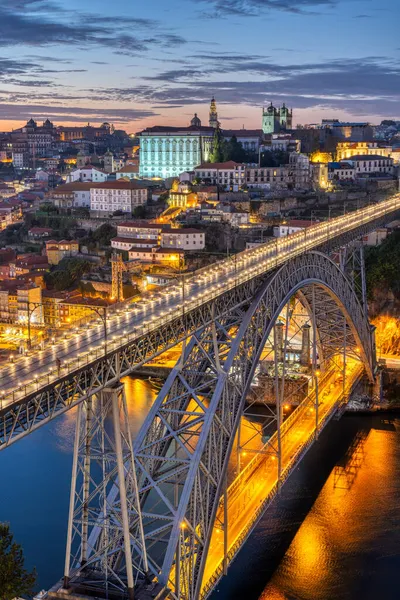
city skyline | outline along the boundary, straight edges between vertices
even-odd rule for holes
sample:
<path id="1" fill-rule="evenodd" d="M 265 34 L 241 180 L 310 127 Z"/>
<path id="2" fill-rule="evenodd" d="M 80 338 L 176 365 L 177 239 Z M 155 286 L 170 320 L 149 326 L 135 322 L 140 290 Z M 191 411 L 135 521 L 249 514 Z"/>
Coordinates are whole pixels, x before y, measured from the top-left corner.
<path id="1" fill-rule="evenodd" d="M 399 49 L 395 34 L 400 8 L 396 0 L 389 0 L 382 9 L 377 0 L 227 0 L 172 0 L 166 5 L 160 0 L 151 0 L 145 5 L 135 6 L 120 0 L 110 4 L 102 0 L 88 0 L 84 10 L 76 0 L 71 0 L 67 8 L 58 0 L 1 0 L 0 17 L 3 27 L 0 69 L 0 131 L 20 127 L 30 116 L 39 121 L 48 118 L 57 124 L 110 122 L 132 133 L 156 124 L 187 125 L 195 112 L 207 123 L 210 97 L 215 94 L 221 124 L 228 128 L 261 128 L 261 107 L 271 101 L 279 105 L 283 102 L 294 109 L 294 124 L 313 122 L 332 117 L 377 122 L 385 118 L 400 118 L 400 70 L 398 66 Z"/>

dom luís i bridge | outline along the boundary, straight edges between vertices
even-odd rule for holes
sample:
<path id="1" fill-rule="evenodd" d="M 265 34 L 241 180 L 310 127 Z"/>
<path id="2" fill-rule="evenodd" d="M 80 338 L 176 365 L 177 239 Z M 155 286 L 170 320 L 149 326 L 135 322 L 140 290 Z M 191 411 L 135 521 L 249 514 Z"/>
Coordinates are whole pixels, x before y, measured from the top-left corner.
<path id="1" fill-rule="evenodd" d="M 208 597 L 288 477 L 331 418 L 340 415 L 355 385 L 365 376 L 373 386 L 376 375 L 374 336 L 367 315 L 362 245 L 358 241 L 361 236 L 394 219 L 400 208 L 400 194 L 386 201 L 310 227 L 285 238 L 279 238 L 195 272 L 138 303 L 121 305 L 106 318 L 91 321 L 72 337 L 59 338 L 46 349 L 18 359 L 1 369 L 0 416 L 0 446 L 3 450 L 72 407 L 78 406 L 74 447 L 65 570 L 49 593 L 52 598 L 62 597 L 203 599 Z M 181 355 L 162 388 L 135 440 L 130 439 L 122 378 L 169 349 L 178 347 Z"/>

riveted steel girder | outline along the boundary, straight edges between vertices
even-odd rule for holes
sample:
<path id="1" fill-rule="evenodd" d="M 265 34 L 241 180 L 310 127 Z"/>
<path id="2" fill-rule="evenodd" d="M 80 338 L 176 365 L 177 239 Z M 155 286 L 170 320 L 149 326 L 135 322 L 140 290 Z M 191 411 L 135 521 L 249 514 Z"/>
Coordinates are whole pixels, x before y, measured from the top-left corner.
<path id="1" fill-rule="evenodd" d="M 289 299 L 299 291 L 307 298 L 312 288 L 318 290 L 315 302 L 320 341 L 327 359 L 343 342 L 343 325 L 345 321 L 345 335 L 359 351 L 368 375 L 373 378 L 373 349 L 370 326 L 361 306 L 346 277 L 335 263 L 321 253 L 313 252 L 293 259 L 262 283 L 254 297 L 224 318 L 216 319 L 213 332 L 211 325 L 203 328 L 190 342 L 181 361 L 170 375 L 134 444 L 140 499 L 150 568 L 163 584 L 168 585 L 180 599 L 194 600 L 199 597 L 208 547 L 235 434 L 242 413 L 246 395 L 262 350 L 276 320 Z"/>

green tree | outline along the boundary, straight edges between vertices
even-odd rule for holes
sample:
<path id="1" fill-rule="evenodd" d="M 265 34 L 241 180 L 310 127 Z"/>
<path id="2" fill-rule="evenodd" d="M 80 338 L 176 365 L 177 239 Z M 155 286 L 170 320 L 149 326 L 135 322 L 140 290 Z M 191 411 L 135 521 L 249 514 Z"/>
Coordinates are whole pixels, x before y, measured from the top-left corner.
<path id="1" fill-rule="evenodd" d="M 36 571 L 28 572 L 24 567 L 24 558 L 22 549 L 20 545 L 13 541 L 13 536 L 7 523 L 0 523 L 0 600 L 11 600 L 16 597 L 23 595 L 32 595 L 34 586 L 36 579 Z"/>
<path id="2" fill-rule="evenodd" d="M 232 160 L 239 163 L 246 162 L 247 158 L 247 154 L 242 145 L 237 139 L 235 135 L 227 142 L 225 142 L 223 149 L 224 161 L 228 161 Z"/>
<path id="3" fill-rule="evenodd" d="M 210 162 L 213 163 L 224 162 L 224 147 L 226 143 L 223 137 L 221 129 L 217 127 L 214 132 L 213 143 L 213 147 L 212 152 L 210 156 Z"/>

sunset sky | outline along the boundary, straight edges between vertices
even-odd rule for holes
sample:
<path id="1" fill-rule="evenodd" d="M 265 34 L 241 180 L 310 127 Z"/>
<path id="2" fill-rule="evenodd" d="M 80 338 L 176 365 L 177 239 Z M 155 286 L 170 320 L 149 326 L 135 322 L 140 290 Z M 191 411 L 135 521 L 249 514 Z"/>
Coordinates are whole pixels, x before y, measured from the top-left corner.
<path id="1" fill-rule="evenodd" d="M 261 107 L 271 101 L 294 107 L 294 124 L 315 122 L 332 117 L 380 122 L 382 118 L 400 118 L 400 0 L 241 0 L 68 0 L 0 0 L 0 132 L 18 127 L 31 116 L 40 121 L 48 117 L 57 124 L 110 122 L 132 133 L 155 124 L 187 125 L 195 111 L 206 124 L 210 97 L 215 94 L 220 120 L 224 128 L 259 128 L 261 124 Z"/>

